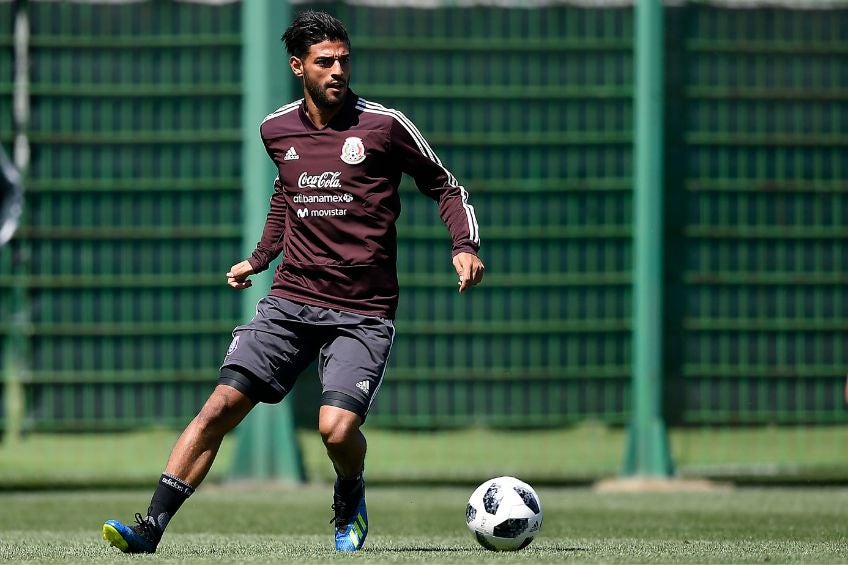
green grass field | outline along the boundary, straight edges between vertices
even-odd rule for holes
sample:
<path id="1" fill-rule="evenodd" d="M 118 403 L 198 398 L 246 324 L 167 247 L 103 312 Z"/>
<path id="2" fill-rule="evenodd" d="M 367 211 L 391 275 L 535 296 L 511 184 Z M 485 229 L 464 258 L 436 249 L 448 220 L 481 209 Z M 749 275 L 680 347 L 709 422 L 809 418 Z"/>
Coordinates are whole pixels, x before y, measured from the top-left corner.
<path id="1" fill-rule="evenodd" d="M 371 533 L 363 551 L 357 554 L 337 554 L 331 549 L 330 486 L 325 485 L 296 489 L 272 488 L 261 489 L 202 487 L 175 518 L 155 556 L 125 556 L 99 539 L 102 522 L 109 517 L 124 519 L 147 507 L 149 490 L 0 493 L 0 561 L 22 563 L 320 563 L 848 563 L 848 488 L 751 488 L 701 493 L 625 494 L 598 493 L 588 489 L 538 487 L 545 513 L 542 529 L 535 542 L 522 552 L 495 554 L 476 546 L 464 524 L 464 505 L 472 489 L 457 487 L 371 487 L 368 492 Z"/>
<path id="2" fill-rule="evenodd" d="M 310 485 L 302 488 L 223 486 L 234 452 L 233 438 L 227 439 L 206 483 L 175 518 L 157 555 L 127 557 L 100 540 L 101 523 L 110 517 L 128 521 L 136 511 L 145 511 L 153 488 L 179 431 L 168 429 L 116 434 L 29 434 L 17 444 L 0 443 L 0 562 L 47 563 L 314 563 L 362 561 L 370 563 L 848 563 L 848 487 L 809 488 L 810 480 L 846 485 L 848 433 L 845 427 L 671 430 L 670 438 L 677 469 L 683 476 L 793 482 L 797 488 L 741 488 L 704 493 L 616 494 L 553 485 L 616 475 L 622 463 L 625 431 L 593 423 L 565 429 L 516 431 L 471 429 L 433 433 L 369 429 L 368 475 L 371 534 L 363 553 L 339 556 L 332 550 L 329 518 L 331 470 L 316 432 L 303 430 L 299 435 Z M 493 554 L 477 546 L 464 526 L 464 504 L 477 483 L 496 474 L 514 474 L 536 485 L 546 512 L 541 534 L 527 550 L 514 554 Z"/>
<path id="3" fill-rule="evenodd" d="M 372 482 L 390 483 L 473 484 L 495 474 L 511 474 L 544 484 L 585 482 L 617 475 L 621 469 L 626 441 L 624 430 L 593 423 L 559 429 L 510 431 L 477 428 L 443 431 L 436 433 L 366 429 L 369 442 L 368 475 Z M 811 481 L 841 483 L 848 481 L 848 426 L 803 427 L 788 427 L 671 429 L 670 444 L 677 470 L 682 476 L 761 482 L 774 481 L 807 484 Z M 0 489 L 84 487 L 92 483 L 117 487 L 146 487 L 155 483 L 180 430 L 162 429 L 122 433 L 78 434 L 28 434 L 16 445 L 0 442 Z M 306 471 L 310 480 L 331 481 L 334 475 L 317 432 L 303 429 L 299 434 Z M 232 464 L 234 436 L 227 437 L 208 480 L 221 481 Z"/>

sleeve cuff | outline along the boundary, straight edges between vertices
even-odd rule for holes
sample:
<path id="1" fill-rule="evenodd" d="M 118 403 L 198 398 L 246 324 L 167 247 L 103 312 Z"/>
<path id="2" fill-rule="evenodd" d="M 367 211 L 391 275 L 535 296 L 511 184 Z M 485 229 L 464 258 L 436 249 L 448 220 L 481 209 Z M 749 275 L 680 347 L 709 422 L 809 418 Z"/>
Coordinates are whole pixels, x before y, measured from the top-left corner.
<path id="1" fill-rule="evenodd" d="M 452 257 L 453 257 L 460 253 L 469 253 L 476 256 L 478 255 L 479 248 L 472 244 L 461 244 L 454 247 L 452 251 Z"/>
<path id="2" fill-rule="evenodd" d="M 253 269 L 253 273 L 260 273 L 267 269 L 268 265 L 261 260 L 261 259 L 257 257 L 257 252 L 255 251 L 247 260 Z"/>

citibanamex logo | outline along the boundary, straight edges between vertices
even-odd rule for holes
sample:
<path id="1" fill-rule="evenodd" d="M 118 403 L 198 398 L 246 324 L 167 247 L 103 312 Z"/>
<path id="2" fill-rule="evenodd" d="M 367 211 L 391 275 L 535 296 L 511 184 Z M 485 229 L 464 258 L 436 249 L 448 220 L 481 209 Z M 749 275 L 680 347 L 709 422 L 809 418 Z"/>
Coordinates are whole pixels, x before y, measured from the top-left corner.
<path id="1" fill-rule="evenodd" d="M 341 188 L 341 182 L 340 180 L 341 172 L 332 172 L 326 171 L 315 175 L 310 175 L 306 172 L 303 172 L 298 179 L 298 184 L 299 188 Z"/>

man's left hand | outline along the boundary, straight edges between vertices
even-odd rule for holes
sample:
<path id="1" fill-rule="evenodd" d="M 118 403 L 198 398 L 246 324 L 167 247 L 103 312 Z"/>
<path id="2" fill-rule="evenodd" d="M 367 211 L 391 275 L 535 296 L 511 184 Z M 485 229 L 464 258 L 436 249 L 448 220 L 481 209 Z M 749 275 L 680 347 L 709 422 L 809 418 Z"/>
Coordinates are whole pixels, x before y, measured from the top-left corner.
<path id="1" fill-rule="evenodd" d="M 469 288 L 480 283 L 483 277 L 485 267 L 481 260 L 474 254 L 465 252 L 461 252 L 453 257 L 453 264 L 459 277 L 459 292 L 462 293 Z"/>

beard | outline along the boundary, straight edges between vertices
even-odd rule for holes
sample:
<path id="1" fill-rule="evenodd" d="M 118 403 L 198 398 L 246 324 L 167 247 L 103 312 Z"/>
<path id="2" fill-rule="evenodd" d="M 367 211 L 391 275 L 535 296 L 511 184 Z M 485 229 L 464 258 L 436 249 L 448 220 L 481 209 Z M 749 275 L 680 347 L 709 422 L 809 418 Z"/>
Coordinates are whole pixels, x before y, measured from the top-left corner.
<path id="1" fill-rule="evenodd" d="M 329 98 L 327 91 L 329 89 L 322 87 L 318 82 L 313 82 L 304 77 L 304 85 L 311 98 L 316 105 L 321 108 L 330 109 L 337 107 L 343 103 L 347 89 L 347 83 L 345 87 L 337 98 Z"/>

